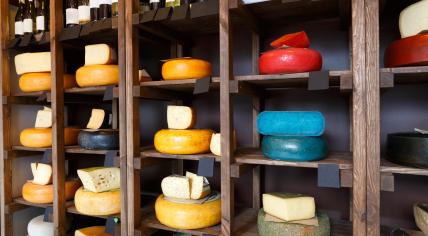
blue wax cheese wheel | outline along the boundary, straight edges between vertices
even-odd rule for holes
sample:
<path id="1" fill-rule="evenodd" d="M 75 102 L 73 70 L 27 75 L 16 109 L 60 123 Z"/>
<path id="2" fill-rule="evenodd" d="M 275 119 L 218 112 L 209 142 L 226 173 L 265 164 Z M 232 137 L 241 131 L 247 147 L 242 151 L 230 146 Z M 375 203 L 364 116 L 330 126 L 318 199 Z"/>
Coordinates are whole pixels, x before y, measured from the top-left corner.
<path id="1" fill-rule="evenodd" d="M 85 149 L 92 150 L 118 150 L 119 148 L 119 131 L 117 130 L 81 130 L 78 136 L 78 140 L 79 146 Z"/>
<path id="2" fill-rule="evenodd" d="M 267 157 L 274 160 L 293 161 L 297 162 L 310 161 L 320 160 L 326 157 L 327 153 L 327 144 L 323 137 L 312 137 L 290 136 L 264 136 L 262 142 L 262 153 Z"/>
<path id="3" fill-rule="evenodd" d="M 324 117 L 320 112 L 312 111 L 307 112 L 293 111 L 267 111 L 260 113 L 257 119 L 257 126 L 259 133 L 264 135 L 281 136 L 320 136 L 324 133 L 325 125 L 325 121 Z"/>

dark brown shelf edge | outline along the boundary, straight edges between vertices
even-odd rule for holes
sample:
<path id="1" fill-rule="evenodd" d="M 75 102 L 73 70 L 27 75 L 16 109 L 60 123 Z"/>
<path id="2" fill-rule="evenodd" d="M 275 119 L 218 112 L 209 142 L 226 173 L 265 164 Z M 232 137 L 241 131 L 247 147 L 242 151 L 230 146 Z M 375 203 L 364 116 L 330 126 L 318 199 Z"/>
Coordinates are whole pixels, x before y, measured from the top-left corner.
<path id="1" fill-rule="evenodd" d="M 49 32 L 42 32 L 44 33 L 40 33 L 32 34 L 28 36 L 24 36 L 17 38 L 13 38 L 8 41 L 6 47 L 9 49 L 13 49 L 38 46 L 42 45 L 46 45 L 50 43 L 50 39 Z M 26 40 L 25 37 L 30 37 Z M 26 45 L 21 45 L 21 43 L 23 43 Z M 25 39 L 25 42 L 21 41 Z"/>
<path id="2" fill-rule="evenodd" d="M 112 18 L 108 18 L 101 20 L 71 27 L 65 27 L 60 34 L 59 39 L 60 42 L 77 39 L 98 33 L 108 30 L 117 30 L 118 26 L 118 21 L 117 17 L 110 17 Z"/>
<path id="3" fill-rule="evenodd" d="M 428 176 L 428 169 L 420 168 L 405 166 L 393 163 L 383 158 L 381 160 L 381 167 L 380 171 L 383 173 L 399 174 L 408 175 L 427 176 Z"/>
<path id="4" fill-rule="evenodd" d="M 76 208 L 74 204 L 71 205 L 67 207 L 67 212 L 70 213 L 80 215 L 92 217 L 97 218 L 107 219 L 109 217 L 120 217 L 120 214 L 108 215 L 98 215 L 100 216 L 92 215 L 88 215 L 80 213 Z"/>
<path id="5" fill-rule="evenodd" d="M 103 95 L 106 90 L 110 86 L 94 86 L 92 87 L 76 87 L 68 89 L 65 89 L 64 92 L 66 94 L 73 94 L 94 95 Z M 16 92 L 11 95 L 13 97 L 39 97 L 44 94 L 50 94 L 50 91 L 29 92 L 24 92 L 18 91 L 20 92 Z M 119 88 L 116 85 L 114 88 L 114 92 L 119 93 L 115 91 Z"/>
<path id="6" fill-rule="evenodd" d="M 188 155 L 179 155 L 167 154 L 161 153 L 152 148 L 143 148 L 141 152 L 141 158 L 144 159 L 155 158 L 173 160 L 173 159 L 178 160 L 176 159 L 183 160 L 190 160 L 197 161 L 203 158 L 209 157 L 210 158 L 214 158 L 216 162 L 220 162 L 222 158 L 211 153 L 202 154 Z"/>
<path id="7" fill-rule="evenodd" d="M 65 151 L 66 153 L 75 154 L 89 154 L 104 155 L 110 150 L 90 150 L 84 149 L 80 147 L 76 146 L 67 146 L 65 147 Z M 15 151 L 20 151 L 39 152 L 44 152 L 47 150 L 52 149 L 50 148 L 32 148 L 16 145 L 17 146 L 12 146 L 12 150 Z"/>
<path id="8" fill-rule="evenodd" d="M 53 205 L 52 203 L 49 204 L 45 204 L 33 203 L 27 201 L 23 198 L 21 197 L 17 197 L 19 198 L 14 198 L 13 201 L 15 203 L 31 207 L 46 208 Z M 69 206 L 70 206 L 74 205 L 74 201 L 67 201 L 66 205 Z"/>

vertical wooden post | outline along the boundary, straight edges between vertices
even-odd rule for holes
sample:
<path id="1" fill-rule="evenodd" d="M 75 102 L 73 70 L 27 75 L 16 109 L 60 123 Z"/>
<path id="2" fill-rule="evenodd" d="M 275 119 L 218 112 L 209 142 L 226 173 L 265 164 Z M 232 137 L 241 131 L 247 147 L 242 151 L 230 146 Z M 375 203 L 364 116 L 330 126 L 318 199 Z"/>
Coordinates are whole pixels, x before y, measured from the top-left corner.
<path id="1" fill-rule="evenodd" d="M 9 4 L 9 0 L 0 0 L 0 45 L 1 49 L 0 54 L 0 76 L 2 87 L 0 90 L 0 99 L 2 107 L 0 111 L 0 131 L 0 199 L 1 204 L 0 209 L 1 213 L 0 217 L 1 221 L 0 232 L 1 230 L 1 236 L 7 236 L 12 235 L 13 223 L 12 218 L 12 214 L 6 211 L 6 207 L 13 201 L 12 196 L 12 160 L 6 154 L 11 150 L 10 129 L 11 122 L 10 117 L 10 106 L 6 102 L 8 96 L 10 96 L 10 73 L 8 52 L 6 47 L 9 36 L 9 12 L 8 8 Z"/>

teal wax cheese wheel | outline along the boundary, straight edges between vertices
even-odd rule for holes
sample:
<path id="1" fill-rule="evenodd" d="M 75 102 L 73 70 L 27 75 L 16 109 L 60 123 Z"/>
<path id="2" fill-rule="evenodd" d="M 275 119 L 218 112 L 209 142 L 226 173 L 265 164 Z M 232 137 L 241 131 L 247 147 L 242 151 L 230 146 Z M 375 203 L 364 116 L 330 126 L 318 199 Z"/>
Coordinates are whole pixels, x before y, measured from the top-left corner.
<path id="1" fill-rule="evenodd" d="M 305 161 L 311 161 L 320 160 L 326 157 L 327 153 L 327 145 L 325 140 L 321 137 L 311 137 L 289 136 L 264 136 L 262 142 L 262 153 L 267 157 L 271 159 L 277 160 L 292 161 L 300 162 Z"/>
<path id="2" fill-rule="evenodd" d="M 305 111 L 300 112 L 296 111 L 267 111 L 260 113 L 257 119 L 257 126 L 259 133 L 264 135 L 283 136 L 320 136 L 324 133 L 325 125 L 325 121 L 324 117 L 320 112 L 312 111 L 305 112 Z"/>
<path id="3" fill-rule="evenodd" d="M 119 131 L 117 130 L 98 130 L 94 131 L 86 130 L 81 130 L 79 134 L 78 139 L 79 146 L 85 149 L 92 150 L 115 150 L 119 149 Z"/>
<path id="4" fill-rule="evenodd" d="M 292 223 L 280 222 L 275 222 L 265 221 L 265 212 L 261 208 L 258 215 L 258 231 L 260 236 L 330 236 L 330 221 L 328 216 L 324 213 L 317 213 L 318 222 L 318 226 L 305 225 Z"/>

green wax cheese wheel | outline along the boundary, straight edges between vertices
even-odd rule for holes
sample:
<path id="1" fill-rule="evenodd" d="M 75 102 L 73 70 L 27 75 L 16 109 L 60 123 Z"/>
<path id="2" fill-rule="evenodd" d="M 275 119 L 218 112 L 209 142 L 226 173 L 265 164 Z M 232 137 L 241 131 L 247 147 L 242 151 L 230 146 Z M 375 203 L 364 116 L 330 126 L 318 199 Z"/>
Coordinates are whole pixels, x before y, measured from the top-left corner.
<path id="1" fill-rule="evenodd" d="M 297 224 L 289 223 L 265 222 L 265 213 L 263 209 L 260 209 L 258 216 L 258 231 L 260 236 L 330 236 L 330 224 L 329 217 L 324 213 L 317 213 L 318 221 L 319 226 L 313 226 Z"/>

